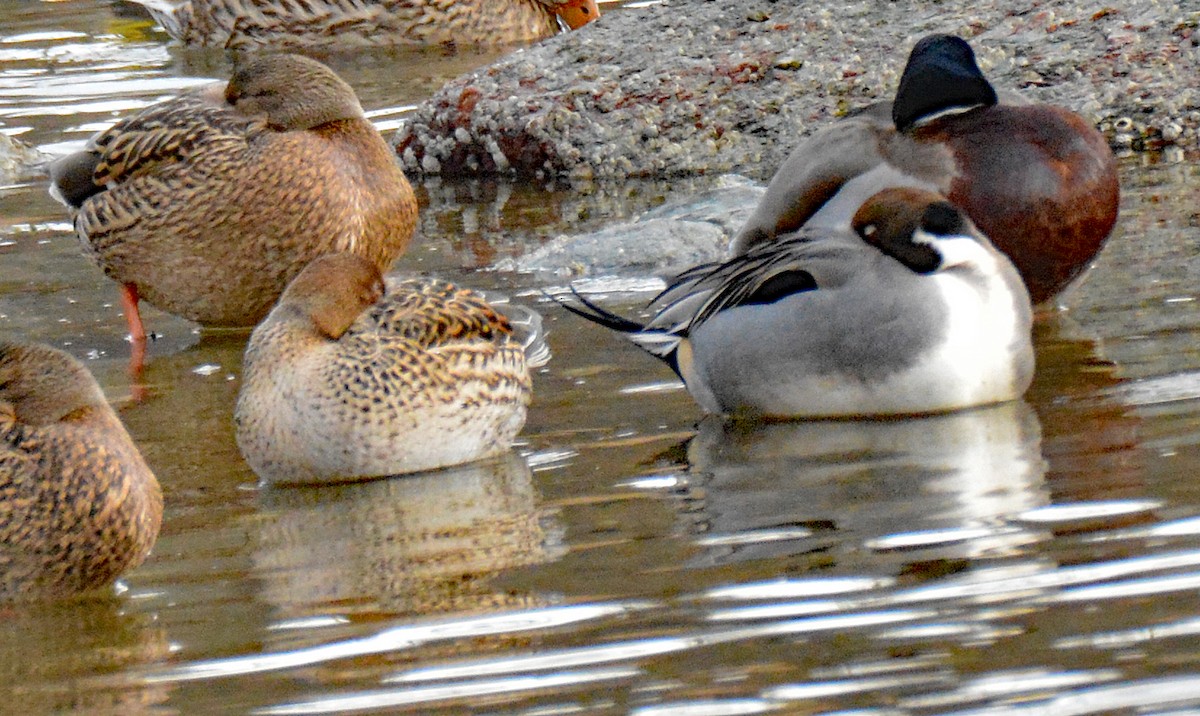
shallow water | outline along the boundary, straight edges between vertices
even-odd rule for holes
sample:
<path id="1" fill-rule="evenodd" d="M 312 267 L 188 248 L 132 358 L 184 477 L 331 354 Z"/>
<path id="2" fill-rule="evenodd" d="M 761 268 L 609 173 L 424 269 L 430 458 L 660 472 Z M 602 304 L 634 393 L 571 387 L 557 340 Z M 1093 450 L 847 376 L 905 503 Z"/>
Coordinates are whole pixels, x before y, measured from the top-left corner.
<path id="1" fill-rule="evenodd" d="M 543 304 L 556 357 L 537 377 L 535 401 L 520 448 L 508 459 L 440 473 L 327 489 L 262 489 L 236 452 L 230 419 L 246 334 L 199 334 L 187 322 L 150 310 L 149 399 L 133 403 L 124 365 L 129 351 L 114 287 L 82 257 L 63 213 L 37 181 L 0 188 L 0 319 L 5 335 L 51 342 L 88 361 L 163 484 L 167 509 L 159 545 L 119 593 L 69 603 L 12 607 L 0 612 L 0 711 L 112 713 L 337 713 L 362 711 L 665 714 L 1194 713 L 1200 706 L 1200 434 L 1199 171 L 1195 164 L 1133 157 L 1122 162 L 1123 218 L 1094 271 L 1066 300 L 1070 310 L 1042 315 L 1037 328 L 1039 368 L 1035 386 L 1021 403 L 924 420 L 737 426 L 702 417 L 667 369 L 611 335 Z M 0 20 L 0 129 L 51 152 L 66 151 L 116 115 L 228 71 L 221 55 L 182 54 L 144 20 L 120 15 L 99 0 L 8 0 Z M 538 301 L 545 278 L 476 269 L 522 253 L 560 233 L 598 229 L 670 198 L 659 183 L 540 190 L 493 182 L 423 184 L 423 234 L 397 271 L 427 271 Z M 326 58 L 359 89 L 365 105 L 385 127 L 446 79 L 489 58 L 478 54 L 382 52 Z"/>

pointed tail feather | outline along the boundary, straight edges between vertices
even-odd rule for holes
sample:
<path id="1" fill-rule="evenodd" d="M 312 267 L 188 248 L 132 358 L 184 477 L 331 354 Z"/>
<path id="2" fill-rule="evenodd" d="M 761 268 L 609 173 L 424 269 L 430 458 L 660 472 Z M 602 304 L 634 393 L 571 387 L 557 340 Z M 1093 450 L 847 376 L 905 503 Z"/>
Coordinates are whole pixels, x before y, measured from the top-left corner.
<path id="1" fill-rule="evenodd" d="M 615 331 L 628 334 L 639 332 L 645 329 L 645 325 L 626 318 L 605 309 L 587 299 L 572 286 L 569 287 L 574 298 L 582 304 L 585 308 L 579 308 L 555 295 L 545 294 L 563 308 L 581 317 Z"/>
<path id="2" fill-rule="evenodd" d="M 677 334 L 661 330 L 647 330 L 645 325 L 619 315 L 605 309 L 588 300 L 576 291 L 574 287 L 570 287 L 574 297 L 583 307 L 577 306 L 558 296 L 547 293 L 548 296 L 564 309 L 589 321 L 626 335 L 629 340 L 647 352 L 663 361 L 683 379 L 679 371 L 676 352 L 683 337 Z"/>

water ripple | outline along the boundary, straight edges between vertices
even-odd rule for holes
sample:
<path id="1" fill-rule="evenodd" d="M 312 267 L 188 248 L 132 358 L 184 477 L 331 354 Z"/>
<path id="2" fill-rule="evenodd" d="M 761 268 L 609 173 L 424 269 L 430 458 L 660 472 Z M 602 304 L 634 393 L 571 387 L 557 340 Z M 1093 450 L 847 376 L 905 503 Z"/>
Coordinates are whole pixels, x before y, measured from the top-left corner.
<path id="1" fill-rule="evenodd" d="M 782 704 L 756 699 L 723 699 L 725 700 L 685 701 L 638 708 L 630 711 L 631 716 L 743 716 L 773 712 L 783 708 Z"/>
<path id="2" fill-rule="evenodd" d="M 1086 520 L 1096 520 L 1111 517 L 1125 516 L 1153 511 L 1162 507 L 1163 502 L 1155 500 L 1115 500 L 1111 501 L 1084 502 L 1065 504 L 1056 504 L 1025 511 L 1016 516 L 1017 521 L 1041 524 L 1055 524 Z"/>
<path id="3" fill-rule="evenodd" d="M 1113 579 L 1148 572 L 1200 566 L 1200 551 L 1184 551 L 1069 567 L 1050 566 L 1043 571 L 1012 577 L 1003 577 L 992 580 L 980 578 L 978 573 L 969 580 L 920 587 L 892 596 L 896 603 L 916 603 L 938 600 L 965 599 L 1006 595 L 1039 595 L 1053 588 Z"/>
<path id="4" fill-rule="evenodd" d="M 1200 617 L 1166 624 L 1160 624 L 1148 627 L 1063 638 L 1054 642 L 1054 647 L 1062 649 L 1070 649 L 1083 647 L 1113 649 L 1121 649 L 1156 640 L 1186 636 L 1194 636 L 1200 634 Z"/>
<path id="5" fill-rule="evenodd" d="M 429 642 L 551 628 L 624 614 L 651 606 L 647 603 L 626 602 L 615 604 L 581 605 L 521 612 L 392 628 L 368 637 L 337 642 L 284 652 L 269 653 L 192 663 L 161 673 L 145 675 L 144 680 L 149 683 L 176 682 L 235 676 L 307 666 L 328 661 L 407 649 Z"/>
<path id="6" fill-rule="evenodd" d="M 1120 672 L 1110 669 L 1087 671 L 1055 671 L 1034 669 L 999 672 L 971 680 L 948 692 L 907 698 L 902 701 L 903 705 L 912 708 L 942 707 L 1005 697 L 1022 696 L 1111 681 L 1121 678 Z"/>
<path id="7" fill-rule="evenodd" d="M 890 612 L 873 612 L 835 615 L 770 623 L 738 629 L 705 632 L 673 637 L 633 640 L 608 644 L 472 661 L 451 665 L 410 670 L 385 679 L 385 683 L 394 683 L 491 676 L 524 672 L 595 665 L 669 654 L 731 642 L 767 637 L 842 630 L 893 624 L 932 617 L 932 612 L 899 610 Z"/>
<path id="8" fill-rule="evenodd" d="M 1035 703 L 1007 704 L 999 706 L 950 713 L 943 716 L 1081 716 L 1137 707 L 1141 713 L 1149 707 L 1200 703 L 1200 676 L 1184 676 L 1171 678 L 1148 679 L 1067 692 Z"/>
<path id="9" fill-rule="evenodd" d="M 552 690 L 635 677 L 642 673 L 636 669 L 608 669 L 591 671 L 568 672 L 454 684 L 402 689 L 386 689 L 361 692 L 343 696 L 323 698 L 253 710 L 252 714 L 273 715 L 304 714 L 322 714 L 381 709 L 474 697 L 488 697 L 519 692 Z"/>
<path id="10" fill-rule="evenodd" d="M 801 579 L 784 579 L 721 587 L 709 590 L 702 595 L 707 598 L 718 600 L 754 600 L 820 596 L 873 590 L 893 586 L 896 580 L 889 577 L 847 577 L 843 578 Z"/>
<path id="11" fill-rule="evenodd" d="M 1054 602 L 1074 602 L 1143 596 L 1193 590 L 1200 588 L 1200 573 L 1185 574 L 1123 581 L 1115 583 L 1074 588 L 1065 590 L 1049 599 Z"/>

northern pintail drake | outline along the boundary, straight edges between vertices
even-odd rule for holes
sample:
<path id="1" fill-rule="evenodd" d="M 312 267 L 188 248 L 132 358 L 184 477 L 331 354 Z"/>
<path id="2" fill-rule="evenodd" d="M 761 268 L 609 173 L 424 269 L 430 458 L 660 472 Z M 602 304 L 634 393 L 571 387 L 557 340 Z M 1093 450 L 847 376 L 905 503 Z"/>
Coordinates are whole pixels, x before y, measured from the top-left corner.
<path id="1" fill-rule="evenodd" d="M 1059 106 L 1026 103 L 1013 94 L 999 98 L 976 64 L 974 53 L 964 40 L 950 35 L 931 35 L 919 41 L 912 50 L 893 102 L 874 105 L 818 131 L 801 144 L 777 171 L 757 209 L 733 242 L 734 254 L 807 225 L 845 227 L 863 200 L 886 186 L 912 186 L 942 193 L 968 214 L 974 224 L 1016 265 L 1036 305 L 1057 295 L 1089 266 L 1114 226 L 1118 212 L 1119 189 L 1114 157 L 1102 135 L 1078 115 Z"/>
<path id="2" fill-rule="evenodd" d="M 245 50 L 263 46 L 286 47 L 389 45 L 487 44 L 530 42 L 551 36 L 562 28 L 576 29 L 600 17 L 597 0 L 303 0 L 133 0 L 145 6 L 168 33 L 186 45 Z"/>
<path id="3" fill-rule="evenodd" d="M 508 450 L 524 423 L 531 390 L 530 369 L 549 358 L 537 314 L 508 307 L 512 320 L 474 292 L 440 280 L 420 278 L 385 283 L 375 265 L 349 253 L 318 258 L 291 283 L 272 312 L 252 333 L 245 355 L 243 380 L 235 411 L 237 441 L 246 460 L 260 477 L 271 483 L 310 483 L 335 482 L 430 470 L 489 457 Z"/>
<path id="4" fill-rule="evenodd" d="M 0 348 L 0 599 L 11 600 L 69 595 L 103 587 L 145 560 L 159 533 L 163 504 L 159 485 L 90 373 L 72 356 L 43 344 L 2 342 Z"/>
<path id="5" fill-rule="evenodd" d="M 210 327 L 251 327 L 264 318 L 286 286 L 314 257 L 337 251 L 352 251 L 385 271 L 408 244 L 415 227 L 417 208 L 414 194 L 384 139 L 365 117 L 353 89 L 324 64 L 298 55 L 272 54 L 253 57 L 238 67 L 222 93 L 211 89 L 165 101 L 124 120 L 95 136 L 84 151 L 60 159 L 51 167 L 52 192 L 73 209 L 75 229 L 88 255 L 120 285 L 131 336 L 145 337 L 138 307 L 139 300 Z"/>
<path id="6" fill-rule="evenodd" d="M 668 363 L 677 372 L 696 401 L 708 412 L 784 418 L 831 418 L 931 414 L 1010 400 L 1021 396 L 1032 381 L 1031 308 L 1027 292 L 1011 263 L 988 242 L 961 211 L 938 194 L 912 188 L 891 188 L 870 197 L 855 213 L 849 231 L 808 229 L 758 245 L 726 262 L 700 265 L 682 274 L 649 305 L 656 315 L 644 325 L 616 315 L 585 301 L 582 308 L 563 303 L 569 310 L 627 335 L 634 343 Z"/>

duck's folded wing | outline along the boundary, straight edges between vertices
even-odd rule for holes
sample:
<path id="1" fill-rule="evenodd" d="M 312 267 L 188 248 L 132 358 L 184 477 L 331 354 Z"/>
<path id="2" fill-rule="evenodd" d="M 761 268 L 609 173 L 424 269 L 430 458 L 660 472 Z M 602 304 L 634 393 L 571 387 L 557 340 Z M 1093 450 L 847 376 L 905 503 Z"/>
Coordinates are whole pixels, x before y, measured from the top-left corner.
<path id="1" fill-rule="evenodd" d="M 513 329 L 508 318 L 489 304 L 480 293 L 440 280 L 419 278 L 389 282 L 386 298 L 374 307 L 363 314 L 349 330 L 353 333 L 372 332 L 384 336 L 397 336 L 412 340 L 425 347 L 473 339 L 500 340 L 513 335 Z"/>
<path id="2" fill-rule="evenodd" d="M 163 103 L 122 121 L 95 137 L 86 151 L 60 160 L 60 175 L 54 179 L 57 187 L 72 186 L 79 213 L 76 218 L 76 229 L 94 247 L 108 233 L 128 228 L 142 217 L 162 210 L 181 191 L 213 174 L 244 160 L 248 145 L 257 133 L 269 131 L 260 120 L 248 118 L 196 96 L 183 96 Z"/>
<path id="3" fill-rule="evenodd" d="M 178 163 L 200 152 L 229 151 L 226 144 L 244 145 L 253 132 L 263 127 L 261 121 L 246 117 L 201 97 L 189 95 L 163 102 L 118 123 L 92 139 L 90 149 L 97 157 L 93 179 L 98 186 L 107 187 L 165 164 Z"/>
<path id="4" fill-rule="evenodd" d="M 8 573 L 27 547 L 25 537 L 36 527 L 28 524 L 31 509 L 35 506 L 35 490 L 38 484 L 36 462 L 23 452 L 6 441 L 0 443 L 0 505 L 4 506 L 0 513 L 0 574 Z"/>
<path id="5" fill-rule="evenodd" d="M 700 265 L 682 274 L 651 303 L 658 311 L 645 328 L 681 335 L 720 312 L 739 306 L 772 303 L 792 294 L 838 287 L 846 281 L 869 247 L 846 237 L 811 237 L 802 233 L 790 235 L 776 242 L 757 246 L 747 253 L 723 262 Z"/>

